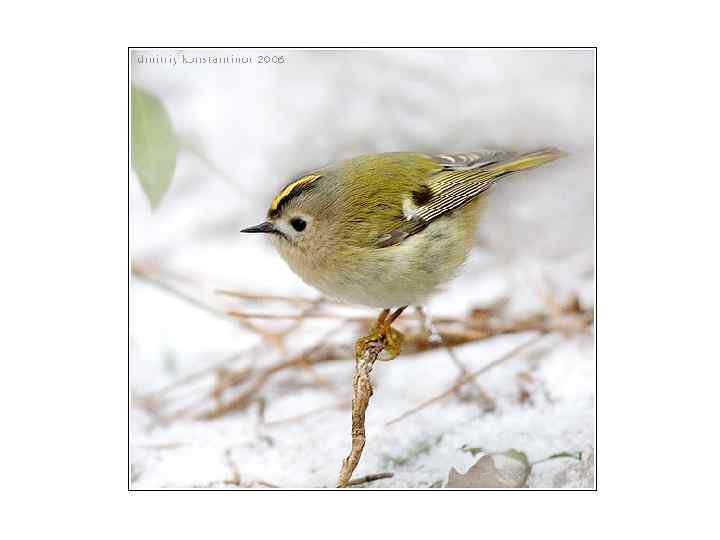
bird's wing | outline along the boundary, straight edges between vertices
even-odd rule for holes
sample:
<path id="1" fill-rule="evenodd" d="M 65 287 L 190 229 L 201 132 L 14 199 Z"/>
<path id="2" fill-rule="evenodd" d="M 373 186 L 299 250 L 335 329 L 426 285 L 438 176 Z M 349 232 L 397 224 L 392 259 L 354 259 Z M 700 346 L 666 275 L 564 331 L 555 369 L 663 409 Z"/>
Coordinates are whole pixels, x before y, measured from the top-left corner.
<path id="1" fill-rule="evenodd" d="M 442 170 L 430 176 L 426 184 L 410 198 L 403 202 L 405 221 L 395 229 L 379 238 L 375 246 L 381 248 L 398 244 L 406 238 L 421 231 L 432 221 L 464 205 L 486 191 L 499 179 L 509 174 L 542 165 L 565 155 L 556 149 L 545 149 L 539 151 L 521 155 L 500 151 L 486 151 L 464 154 L 432 156 L 435 161 L 442 165 Z"/>
<path id="2" fill-rule="evenodd" d="M 518 154 L 504 150 L 488 149 L 484 149 L 473 152 L 454 154 L 441 154 L 429 156 L 445 169 L 452 170 L 476 168 L 512 158 Z"/>

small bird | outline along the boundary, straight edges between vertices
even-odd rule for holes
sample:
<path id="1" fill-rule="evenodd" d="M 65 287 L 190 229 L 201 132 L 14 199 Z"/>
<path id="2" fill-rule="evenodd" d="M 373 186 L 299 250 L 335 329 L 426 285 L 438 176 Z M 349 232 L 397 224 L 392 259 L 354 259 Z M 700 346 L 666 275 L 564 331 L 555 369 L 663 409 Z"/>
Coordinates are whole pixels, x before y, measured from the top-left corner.
<path id="1" fill-rule="evenodd" d="M 472 247 L 488 191 L 497 181 L 511 174 L 551 162 L 566 155 L 555 149 L 543 149 L 530 153 L 520 154 L 499 150 L 482 150 L 470 153 L 433 155 L 421 153 L 401 152 L 363 155 L 329 165 L 297 177 L 283 188 L 272 201 L 265 222 L 241 231 L 248 233 L 267 233 L 289 267 L 307 283 L 328 296 L 349 303 L 383 308 L 371 335 L 388 339 L 395 349 L 400 336 L 389 327 L 408 305 L 422 305 L 456 275 Z"/>

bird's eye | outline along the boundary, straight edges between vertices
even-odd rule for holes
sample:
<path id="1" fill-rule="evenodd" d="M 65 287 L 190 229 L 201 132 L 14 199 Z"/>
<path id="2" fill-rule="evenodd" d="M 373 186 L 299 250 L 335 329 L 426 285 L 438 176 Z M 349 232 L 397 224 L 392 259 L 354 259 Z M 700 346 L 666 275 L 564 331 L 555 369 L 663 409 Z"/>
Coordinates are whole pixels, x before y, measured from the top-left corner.
<path id="1" fill-rule="evenodd" d="M 305 220 L 301 218 L 297 217 L 291 219 L 290 223 L 293 228 L 297 231 L 300 232 L 304 230 L 306 228 L 307 224 Z"/>

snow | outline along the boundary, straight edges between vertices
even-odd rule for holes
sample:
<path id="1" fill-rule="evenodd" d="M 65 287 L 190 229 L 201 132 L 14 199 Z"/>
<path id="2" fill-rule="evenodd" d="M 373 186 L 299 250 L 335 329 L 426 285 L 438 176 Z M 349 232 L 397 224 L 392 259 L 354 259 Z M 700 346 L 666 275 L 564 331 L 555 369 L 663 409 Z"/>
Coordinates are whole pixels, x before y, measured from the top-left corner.
<path id="1" fill-rule="evenodd" d="M 493 145 L 527 150 L 553 145 L 571 153 L 570 157 L 499 186 L 490 195 L 492 201 L 475 248 L 460 277 L 426 307 L 429 314 L 462 316 L 468 309 L 508 298 L 507 314 L 514 317 L 547 309 L 549 293 L 558 302 L 577 294 L 583 307 L 594 306 L 594 228 L 593 199 L 594 75 L 591 51 L 443 51 L 397 50 L 352 52 L 284 52 L 288 61 L 281 66 L 133 65 L 133 81 L 164 99 L 179 135 L 206 153 L 212 167 L 190 151 L 181 152 L 174 181 L 159 209 L 152 213 L 134 177 L 130 180 L 132 261 L 152 276 L 217 309 L 272 313 L 299 313 L 302 308 L 279 302 L 247 302 L 214 293 L 218 289 L 316 299 L 319 294 L 299 280 L 260 235 L 240 235 L 238 231 L 261 220 L 275 191 L 294 174 L 328 161 L 360 153 L 406 149 L 443 152 L 468 151 Z M 330 342 L 348 346 L 359 336 L 361 325 L 333 320 L 308 320 L 286 340 L 287 352 L 221 314 L 213 314 L 134 276 L 130 296 L 131 488 L 332 488 L 350 446 L 351 359 L 278 372 L 259 390 L 262 400 L 237 413 L 210 421 L 182 417 L 163 425 L 142 399 L 182 378 L 239 354 L 227 367 L 260 369 L 287 359 L 330 333 Z M 547 336 L 542 342 L 478 377 L 477 382 L 497 403 L 495 411 L 485 413 L 477 402 L 452 395 L 389 426 L 385 423 L 452 386 L 459 374 L 445 349 L 401 356 L 390 362 L 376 362 L 372 375 L 374 390 L 366 418 L 367 442 L 354 477 L 390 471 L 395 476 L 369 484 L 374 488 L 441 487 L 452 467 L 463 474 L 485 452 L 523 451 L 533 465 L 527 485 L 532 488 L 594 488 L 594 419 L 595 369 L 594 336 Z M 469 371 L 479 369 L 535 335 L 522 332 L 455 347 L 456 354 Z M 210 374 L 163 394 L 174 406 L 191 405 L 216 382 Z M 325 305 L 317 311 L 375 316 L 373 309 Z M 264 330 L 279 330 L 295 324 L 291 320 L 253 320 Z M 583 459 L 561 458 L 540 461 L 560 452 L 581 453 Z M 411 312 L 400 320 L 408 329 L 417 324 Z M 467 448 L 483 448 L 475 457 Z"/>

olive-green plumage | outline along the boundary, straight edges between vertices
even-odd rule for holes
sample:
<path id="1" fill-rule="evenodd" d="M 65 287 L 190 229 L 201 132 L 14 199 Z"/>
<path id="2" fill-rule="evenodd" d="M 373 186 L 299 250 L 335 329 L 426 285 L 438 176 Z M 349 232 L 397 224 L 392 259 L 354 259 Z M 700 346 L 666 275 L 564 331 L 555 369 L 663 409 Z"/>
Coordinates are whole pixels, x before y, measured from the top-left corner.
<path id="1" fill-rule="evenodd" d="M 404 152 L 360 156 L 309 172 L 287 185 L 274 200 L 268 213 L 269 221 L 246 232 L 272 232 L 275 245 L 290 267 L 306 282 L 328 295 L 345 301 L 384 308 L 424 303 L 427 298 L 452 279 L 465 259 L 473 243 L 484 200 L 483 194 L 501 177 L 557 159 L 563 154 L 553 149 L 518 155 L 508 152 L 486 150 L 468 154 L 438 155 Z"/>

